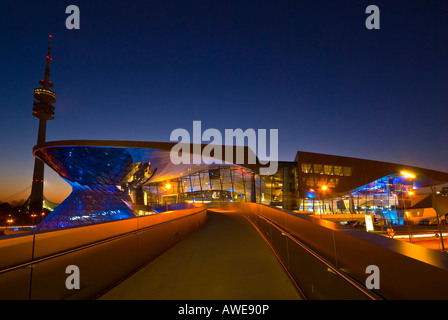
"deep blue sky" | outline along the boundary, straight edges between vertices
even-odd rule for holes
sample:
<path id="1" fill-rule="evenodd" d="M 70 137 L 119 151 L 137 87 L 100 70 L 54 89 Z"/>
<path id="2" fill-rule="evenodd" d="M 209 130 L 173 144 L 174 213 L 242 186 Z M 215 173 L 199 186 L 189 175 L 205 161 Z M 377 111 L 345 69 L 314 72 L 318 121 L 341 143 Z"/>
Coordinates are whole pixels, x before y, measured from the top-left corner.
<path id="1" fill-rule="evenodd" d="M 302 0 L 288 1 L 214 1 L 167 1 L 17 1 L 3 0 L 1 8 L 2 58 L 0 135 L 0 201 L 31 184 L 33 161 L 31 150 L 36 142 L 38 121 L 31 115 L 34 89 L 43 75 L 48 35 L 53 34 L 51 78 L 57 95 L 55 120 L 48 122 L 47 140 L 84 139 L 106 139 L 156 141 L 169 141 L 171 131 L 177 128 L 191 129 L 193 120 L 201 120 L 203 129 L 279 129 L 279 156 L 281 160 L 293 160 L 297 150 L 357 157 L 409 164 L 448 172 L 447 128 L 448 82 L 448 1 L 429 1 L 358 1 Z M 61 201 L 69 192 L 69 186 L 47 167 L 45 193 L 50 200 Z M 365 8 L 371 4 L 377 5 L 381 11 L 381 30 L 367 30 Z M 76 4 L 81 12 L 81 30 L 67 30 L 65 7 Z"/>

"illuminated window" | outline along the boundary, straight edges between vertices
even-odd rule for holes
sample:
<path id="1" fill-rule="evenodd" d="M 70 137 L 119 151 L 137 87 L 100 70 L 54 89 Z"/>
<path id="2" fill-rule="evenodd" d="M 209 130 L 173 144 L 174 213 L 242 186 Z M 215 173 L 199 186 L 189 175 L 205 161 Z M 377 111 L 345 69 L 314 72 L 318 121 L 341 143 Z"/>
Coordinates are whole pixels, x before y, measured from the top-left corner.
<path id="1" fill-rule="evenodd" d="M 323 173 L 323 165 L 319 164 L 314 164 L 313 167 L 313 172 L 316 173 Z"/>
<path id="2" fill-rule="evenodd" d="M 305 173 L 310 173 L 311 171 L 311 164 L 307 164 L 303 163 L 301 166 L 302 168 L 302 172 Z"/>
<path id="3" fill-rule="evenodd" d="M 337 175 L 343 175 L 343 170 L 342 168 L 344 167 L 338 166 L 334 166 L 334 174 Z"/>
<path id="4" fill-rule="evenodd" d="M 333 172 L 333 166 L 329 165 L 324 165 L 324 173 L 327 175 L 331 175 Z"/>

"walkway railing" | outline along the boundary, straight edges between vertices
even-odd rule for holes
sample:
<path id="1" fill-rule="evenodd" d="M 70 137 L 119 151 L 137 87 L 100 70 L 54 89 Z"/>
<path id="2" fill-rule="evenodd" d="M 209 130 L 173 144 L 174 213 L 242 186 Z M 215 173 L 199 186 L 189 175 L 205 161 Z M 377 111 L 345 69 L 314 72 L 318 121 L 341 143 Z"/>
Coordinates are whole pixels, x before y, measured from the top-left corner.
<path id="1" fill-rule="evenodd" d="M 370 291 L 346 274 L 342 272 L 332 264 L 291 235 L 264 217 L 257 215 L 258 219 L 253 215 L 250 219 L 265 239 L 273 248 L 294 280 L 296 286 L 304 299 L 311 299 L 338 300 L 345 299 L 362 300 L 366 299 L 373 300 L 383 299 L 371 291 Z"/>
<path id="2" fill-rule="evenodd" d="M 0 240 L 0 300 L 12 299 L 16 300 L 71 299 L 92 299 L 161 253 L 199 228 L 206 220 L 206 206 L 198 206 L 194 208 L 172 211 L 129 219 L 68 229 L 10 237 Z M 71 280 L 73 265 L 79 270 L 79 289 L 67 285 Z"/>
<path id="3" fill-rule="evenodd" d="M 332 222 L 277 208 L 254 203 L 229 203 L 221 206 L 238 212 L 248 218 L 259 230 L 272 247 L 305 296 L 310 299 L 448 299 L 448 254 L 409 243 L 358 230 Z M 367 289 L 367 283 L 371 284 L 371 266 L 378 270 L 375 287 Z"/>

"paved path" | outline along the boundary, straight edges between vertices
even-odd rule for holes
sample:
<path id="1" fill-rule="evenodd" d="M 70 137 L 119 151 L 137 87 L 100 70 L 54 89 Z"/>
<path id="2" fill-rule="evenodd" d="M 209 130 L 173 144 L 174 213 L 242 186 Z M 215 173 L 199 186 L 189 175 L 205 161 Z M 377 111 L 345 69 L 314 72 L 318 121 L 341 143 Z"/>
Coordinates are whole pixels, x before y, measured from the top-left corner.
<path id="1" fill-rule="evenodd" d="M 146 299 L 157 300 L 297 300 L 301 298 L 294 286 L 268 245 L 248 221 L 237 214 L 230 211 L 212 209 L 208 211 L 208 220 L 200 229 L 174 246 L 108 292 L 103 295 L 98 299 L 131 300 L 142 300 Z"/>

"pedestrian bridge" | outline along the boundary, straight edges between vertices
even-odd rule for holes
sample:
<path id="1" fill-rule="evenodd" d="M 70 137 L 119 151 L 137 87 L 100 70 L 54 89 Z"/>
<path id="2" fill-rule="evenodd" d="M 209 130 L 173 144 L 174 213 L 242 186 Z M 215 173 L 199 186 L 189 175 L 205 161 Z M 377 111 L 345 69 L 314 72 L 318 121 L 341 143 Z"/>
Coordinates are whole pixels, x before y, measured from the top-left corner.
<path id="1" fill-rule="evenodd" d="M 0 240 L 0 299 L 20 299 L 43 300 L 79 299 L 120 300 L 133 299 L 176 300 L 255 300 L 352 299 L 448 299 L 448 259 L 447 254 L 413 244 L 376 235 L 298 213 L 253 203 L 223 203 L 208 208 L 202 205 L 124 220 L 55 231 L 20 235 Z M 79 288 L 67 284 L 71 281 L 79 282 Z M 70 267 L 75 266 L 79 272 L 70 274 Z M 372 265 L 378 274 L 370 274 Z"/>

